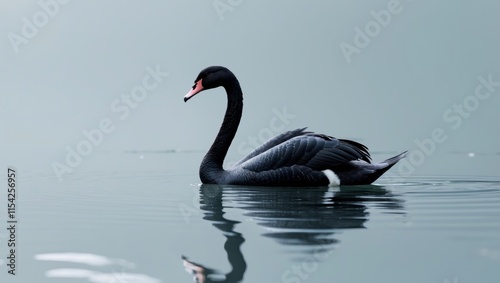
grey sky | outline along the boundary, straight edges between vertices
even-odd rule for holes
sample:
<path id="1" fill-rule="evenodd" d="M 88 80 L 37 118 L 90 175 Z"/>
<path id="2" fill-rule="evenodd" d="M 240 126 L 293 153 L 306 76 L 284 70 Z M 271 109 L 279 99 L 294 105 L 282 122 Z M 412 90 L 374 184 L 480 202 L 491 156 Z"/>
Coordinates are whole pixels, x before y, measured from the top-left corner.
<path id="1" fill-rule="evenodd" d="M 307 126 L 312 130 L 340 137 L 358 139 L 375 151 L 399 151 L 415 148 L 414 140 L 429 138 L 434 128 L 442 128 L 448 137 L 438 151 L 468 151 L 499 152 L 500 87 L 469 112 L 458 127 L 454 105 L 473 95 L 480 76 L 500 81 L 499 1 L 417 1 L 401 0 L 399 4 L 388 0 L 359 2 L 347 1 L 183 1 L 69 1 L 58 9 L 34 35 L 16 48 L 11 42 L 12 33 L 22 37 L 23 17 L 33 23 L 33 16 L 43 10 L 37 1 L 18 1 L 3 1 L 0 5 L 0 61 L 1 153 L 10 162 L 15 161 L 17 152 L 29 152 L 49 165 L 51 160 L 64 158 L 66 146 L 74 146 L 85 137 L 81 131 L 97 128 L 102 119 L 110 119 L 115 127 L 111 133 L 105 135 L 97 150 L 122 150 L 207 149 L 217 132 L 225 107 L 225 96 L 220 89 L 201 94 L 185 104 L 182 99 L 200 70 L 208 65 L 223 65 L 233 70 L 242 85 L 245 99 L 244 114 L 232 153 L 251 136 L 257 136 L 275 115 L 273 109 L 286 110 L 296 116 L 286 125 L 286 129 Z M 170 73 L 122 120 L 111 109 L 112 102 L 142 83 L 148 67 Z M 398 12 L 370 38 L 370 42 L 347 60 L 340 47 L 343 42 L 355 47 L 356 26 L 364 31 L 367 24 L 388 5 L 398 5 Z M 228 10 L 216 12 L 217 3 L 237 4 Z M 443 115 L 449 108 L 453 111 L 445 122 Z"/>

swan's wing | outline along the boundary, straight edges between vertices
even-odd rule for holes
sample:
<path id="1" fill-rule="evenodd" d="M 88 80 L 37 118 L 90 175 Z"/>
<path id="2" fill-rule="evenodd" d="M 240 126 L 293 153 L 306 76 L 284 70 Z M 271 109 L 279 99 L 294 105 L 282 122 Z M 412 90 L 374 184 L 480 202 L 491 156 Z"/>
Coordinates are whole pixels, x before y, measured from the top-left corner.
<path id="1" fill-rule="evenodd" d="M 312 133 L 305 133 L 305 134 L 292 138 L 273 147 L 247 160 L 238 166 L 244 169 L 255 172 L 260 172 L 298 165 L 306 166 L 313 170 L 324 170 L 342 166 L 354 160 L 362 160 L 370 163 L 371 158 L 368 152 L 367 147 L 359 143 L 353 141 L 333 138 L 329 136 Z"/>
<path id="2" fill-rule="evenodd" d="M 258 147 L 246 156 L 244 157 L 233 166 L 236 167 L 248 160 L 274 147 L 295 137 L 311 133 L 304 130 L 307 128 L 300 128 L 294 130 L 288 131 L 278 135 L 272 138 L 263 144 Z"/>

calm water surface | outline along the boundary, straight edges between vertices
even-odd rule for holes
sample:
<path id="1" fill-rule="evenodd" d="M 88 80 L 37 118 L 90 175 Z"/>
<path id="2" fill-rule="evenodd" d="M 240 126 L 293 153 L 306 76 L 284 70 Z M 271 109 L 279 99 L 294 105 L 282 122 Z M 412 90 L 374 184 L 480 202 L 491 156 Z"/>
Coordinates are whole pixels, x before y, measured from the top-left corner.
<path id="1" fill-rule="evenodd" d="M 288 283 L 311 282 L 500 282 L 500 177 L 398 177 L 390 174 L 370 186 L 330 188 L 264 188 L 198 185 L 197 167 L 203 152 L 162 153 L 130 153 L 119 154 L 98 153 L 59 183 L 54 174 L 25 170 L 20 164 L 19 193 L 18 265 L 16 277 L 8 276 L 4 266 L 0 276 L 2 282 L 193 282 L 281 282 Z M 2 255 L 6 254 L 6 232 L 0 234 Z"/>

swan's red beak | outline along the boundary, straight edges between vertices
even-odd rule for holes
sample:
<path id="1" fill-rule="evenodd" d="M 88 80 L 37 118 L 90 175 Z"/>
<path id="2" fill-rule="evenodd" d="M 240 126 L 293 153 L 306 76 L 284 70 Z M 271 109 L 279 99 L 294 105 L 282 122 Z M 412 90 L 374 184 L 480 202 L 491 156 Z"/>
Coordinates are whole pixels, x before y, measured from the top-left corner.
<path id="1" fill-rule="evenodd" d="M 184 102 L 186 102 L 195 95 L 200 92 L 204 89 L 202 85 L 202 79 L 201 79 L 199 80 L 198 80 L 190 91 L 184 97 Z"/>

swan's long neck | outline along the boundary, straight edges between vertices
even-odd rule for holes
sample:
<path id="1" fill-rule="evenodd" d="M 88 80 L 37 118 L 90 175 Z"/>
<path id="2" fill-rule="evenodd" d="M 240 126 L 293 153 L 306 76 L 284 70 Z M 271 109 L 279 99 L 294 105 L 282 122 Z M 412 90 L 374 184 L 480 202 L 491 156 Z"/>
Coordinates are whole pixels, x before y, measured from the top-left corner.
<path id="1" fill-rule="evenodd" d="M 224 119 L 216 138 L 202 162 L 200 168 L 200 178 L 203 183 L 217 183 L 216 181 L 221 178 L 224 171 L 223 166 L 223 162 L 233 139 L 234 139 L 241 118 L 243 106 L 243 97 L 241 88 L 236 78 L 234 78 L 226 85 L 224 87 L 226 91 L 228 101 Z"/>

